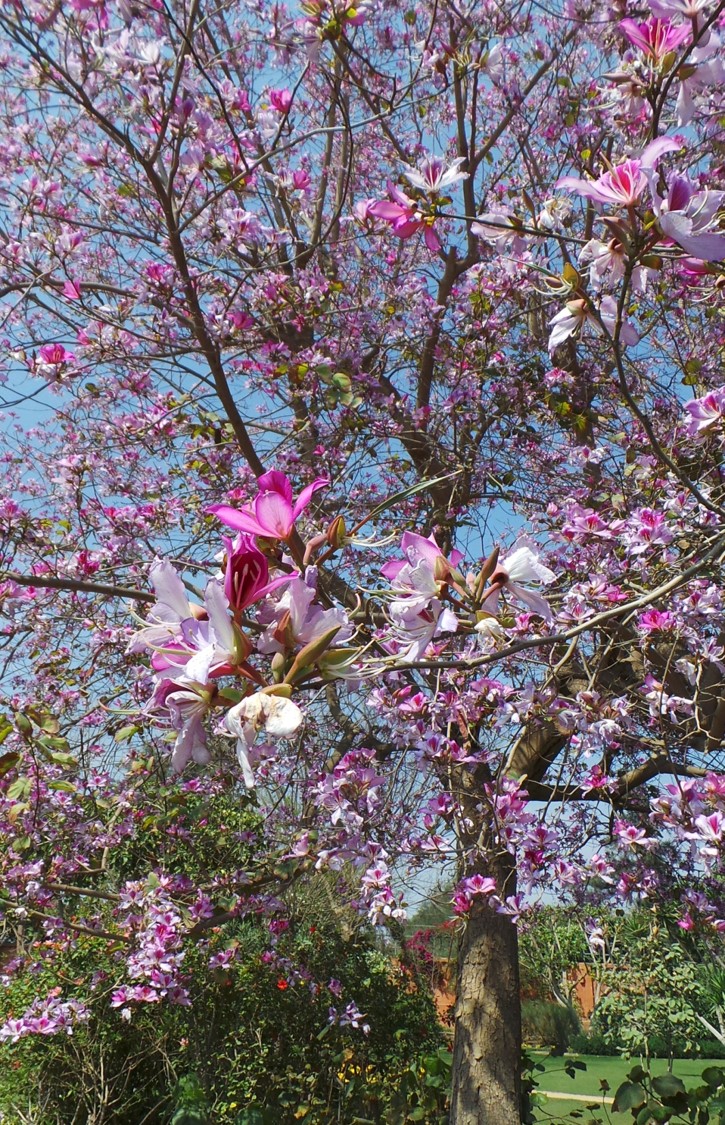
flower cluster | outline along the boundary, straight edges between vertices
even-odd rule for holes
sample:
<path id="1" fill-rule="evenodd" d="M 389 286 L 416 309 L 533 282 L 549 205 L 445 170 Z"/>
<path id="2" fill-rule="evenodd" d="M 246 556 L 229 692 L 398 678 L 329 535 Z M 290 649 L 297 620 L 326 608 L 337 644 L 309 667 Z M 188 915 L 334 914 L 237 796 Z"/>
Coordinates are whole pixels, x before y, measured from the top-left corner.
<path id="1" fill-rule="evenodd" d="M 45 999 L 37 998 L 21 1016 L 7 1019 L 0 1029 L 0 1043 L 15 1043 L 28 1035 L 52 1035 L 64 1032 L 68 1035 L 72 1035 L 76 1024 L 87 1022 L 90 1018 L 90 1011 L 84 1003 L 74 999 L 62 1000 L 58 989 L 48 995 Z"/>
<path id="2" fill-rule="evenodd" d="M 293 686 L 313 672 L 314 667 L 333 678 L 337 673 L 333 643 L 349 639 L 353 631 L 343 610 L 322 608 L 317 599 L 315 570 L 307 567 L 304 578 L 276 544 L 294 541 L 297 520 L 326 480 L 317 479 L 294 500 L 290 483 L 284 474 L 272 471 L 259 478 L 259 490 L 251 508 L 214 505 L 208 510 L 238 533 L 234 539 L 224 538 L 224 573 L 207 583 L 202 605 L 190 601 L 182 578 L 168 561 L 157 560 L 149 573 L 157 599 L 142 627 L 132 637 L 128 651 L 149 653 L 156 683 L 146 711 L 176 732 L 172 762 L 180 771 L 192 760 L 201 765 L 209 761 L 208 724 L 217 715 L 216 732 L 236 740 L 237 754 L 248 788 L 255 787 L 254 763 L 273 753 L 275 741 L 292 737 L 303 723 L 302 711 L 290 697 Z M 226 677 L 234 678 L 235 688 L 226 690 L 223 685 Z M 266 736 L 264 743 L 257 746 L 259 732 Z M 266 667 L 271 656 L 275 672 Z"/>

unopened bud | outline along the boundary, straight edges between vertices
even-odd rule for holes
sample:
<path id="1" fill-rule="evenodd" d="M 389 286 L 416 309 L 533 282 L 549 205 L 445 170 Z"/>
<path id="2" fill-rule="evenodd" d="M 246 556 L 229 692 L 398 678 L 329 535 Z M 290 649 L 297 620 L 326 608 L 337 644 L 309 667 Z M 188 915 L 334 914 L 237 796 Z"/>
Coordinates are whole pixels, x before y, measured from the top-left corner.
<path id="1" fill-rule="evenodd" d="M 343 517 L 339 514 L 330 524 L 326 534 L 328 544 L 334 549 L 338 549 L 344 545 L 346 537 L 346 525 Z"/>
<path id="2" fill-rule="evenodd" d="M 434 566 L 434 575 L 436 582 L 445 582 L 449 577 L 451 570 L 449 562 L 443 555 L 440 555 L 435 557 Z"/>
<path id="3" fill-rule="evenodd" d="M 498 562 L 499 552 L 500 548 L 496 547 L 489 557 L 484 562 L 476 584 L 476 592 L 479 596 L 491 577 L 496 569 Z"/>

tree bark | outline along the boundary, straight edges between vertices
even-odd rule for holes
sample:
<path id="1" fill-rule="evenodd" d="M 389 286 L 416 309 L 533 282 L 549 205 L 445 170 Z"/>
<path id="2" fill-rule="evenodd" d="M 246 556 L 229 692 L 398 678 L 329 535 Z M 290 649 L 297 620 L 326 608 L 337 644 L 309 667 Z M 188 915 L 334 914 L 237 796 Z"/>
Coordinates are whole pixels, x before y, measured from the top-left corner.
<path id="1" fill-rule="evenodd" d="M 452 1078 L 451 1125 L 521 1125 L 521 1018 L 517 928 L 508 916 L 498 914 L 479 897 L 475 901 L 459 946 Z M 514 858 L 507 854 L 498 857 L 488 870 L 511 895 L 515 893 Z"/>

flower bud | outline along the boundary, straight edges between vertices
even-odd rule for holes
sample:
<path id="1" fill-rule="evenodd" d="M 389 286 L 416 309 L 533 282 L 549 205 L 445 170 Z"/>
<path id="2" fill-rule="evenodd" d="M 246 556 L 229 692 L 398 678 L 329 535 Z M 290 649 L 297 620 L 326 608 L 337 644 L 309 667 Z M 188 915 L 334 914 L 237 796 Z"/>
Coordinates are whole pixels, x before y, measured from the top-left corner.
<path id="1" fill-rule="evenodd" d="M 338 549 L 344 546 L 346 538 L 346 526 L 343 516 L 337 516 L 330 524 L 326 534 L 326 538 L 329 545 L 334 549 Z"/>

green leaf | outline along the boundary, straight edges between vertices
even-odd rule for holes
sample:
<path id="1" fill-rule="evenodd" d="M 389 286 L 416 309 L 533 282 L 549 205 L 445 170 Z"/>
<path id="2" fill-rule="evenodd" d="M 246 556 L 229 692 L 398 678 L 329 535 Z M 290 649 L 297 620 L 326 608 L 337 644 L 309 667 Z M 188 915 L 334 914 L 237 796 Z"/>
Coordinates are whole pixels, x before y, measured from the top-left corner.
<path id="1" fill-rule="evenodd" d="M 17 763 L 20 759 L 20 754 L 13 751 L 9 751 L 0 756 L 0 777 L 5 776 Z"/>
<path id="2" fill-rule="evenodd" d="M 7 791 L 7 796 L 12 800 L 19 800 L 28 795 L 31 791 L 32 787 L 32 783 L 31 779 L 25 776 L 20 776 L 10 785 Z"/>
<path id="3" fill-rule="evenodd" d="M 646 1093 L 642 1086 L 637 1082 L 627 1081 L 620 1085 L 616 1092 L 613 1105 L 614 1112 L 620 1112 L 629 1109 L 638 1109 L 644 1105 L 646 1101 Z"/>
<path id="4" fill-rule="evenodd" d="M 391 507 L 396 506 L 409 497 L 417 493 L 431 488 L 436 485 L 459 475 L 464 470 L 460 469 L 436 478 L 424 480 L 389 497 L 373 508 L 368 514 L 366 518 L 356 526 L 360 527 Z"/>
<path id="5" fill-rule="evenodd" d="M 685 1093 L 685 1087 L 683 1082 L 673 1074 L 667 1074 L 652 1078 L 652 1086 L 656 1093 L 662 1097 L 669 1097 L 679 1093 Z"/>
<path id="6" fill-rule="evenodd" d="M 706 1084 L 713 1090 L 725 1085 L 725 1069 L 713 1066 L 705 1069 L 702 1073 L 702 1077 Z"/>
<path id="7" fill-rule="evenodd" d="M 72 767 L 78 764 L 76 759 L 72 754 L 59 751 L 55 751 L 49 755 L 50 760 L 55 764 L 59 765 Z"/>
<path id="8" fill-rule="evenodd" d="M 660 1122 L 665 1122 L 669 1120 L 673 1112 L 659 1105 L 655 1102 L 649 1102 L 639 1113 L 636 1118 L 637 1125 L 650 1125 L 651 1121 Z"/>
<path id="9" fill-rule="evenodd" d="M 258 1106 L 250 1105 L 242 1111 L 236 1119 L 235 1125 L 275 1125 L 280 1119 L 280 1114 L 275 1114 L 273 1110 L 263 1108 Z"/>
<path id="10" fill-rule="evenodd" d="M 141 729 L 137 724 L 130 724 L 121 728 L 115 733 L 114 740 L 118 743 L 126 741 L 129 739 Z"/>

